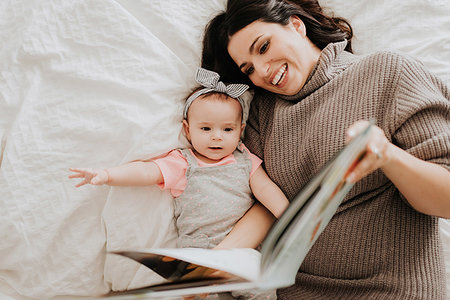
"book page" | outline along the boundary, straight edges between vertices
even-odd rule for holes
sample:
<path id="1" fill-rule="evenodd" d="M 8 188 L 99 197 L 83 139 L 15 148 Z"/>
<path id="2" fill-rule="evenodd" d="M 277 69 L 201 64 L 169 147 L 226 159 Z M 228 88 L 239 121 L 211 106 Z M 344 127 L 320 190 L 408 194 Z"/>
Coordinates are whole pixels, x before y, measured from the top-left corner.
<path id="1" fill-rule="evenodd" d="M 114 252 L 112 253 L 128 257 L 137 261 L 145 265 L 163 277 L 171 281 L 178 281 L 207 278 L 211 278 L 211 274 L 218 270 L 224 271 L 231 274 L 249 281 L 257 281 L 260 274 L 260 253 L 254 249 L 246 248 L 224 249 L 217 250 L 196 248 L 165 248 L 160 249 L 145 249 L 129 251 Z"/>
<path id="2" fill-rule="evenodd" d="M 346 181 L 346 177 L 364 153 L 370 130 L 370 125 L 338 153 L 299 193 L 293 200 L 287 210 L 273 227 L 263 244 L 262 255 L 262 279 L 260 284 L 264 286 L 280 286 L 289 281 L 292 285 L 296 273 L 306 255 L 320 234 L 333 216 L 345 196 L 354 185 Z"/>

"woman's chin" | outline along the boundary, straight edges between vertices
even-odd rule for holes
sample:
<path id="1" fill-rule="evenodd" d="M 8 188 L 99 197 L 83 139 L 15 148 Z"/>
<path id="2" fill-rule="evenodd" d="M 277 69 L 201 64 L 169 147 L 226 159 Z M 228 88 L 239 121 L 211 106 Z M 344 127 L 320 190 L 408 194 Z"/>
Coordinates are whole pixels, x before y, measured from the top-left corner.
<path id="1" fill-rule="evenodd" d="M 282 95 L 287 96 L 292 96 L 297 94 L 301 89 L 295 89 L 297 90 L 291 89 L 286 89 L 288 88 L 281 89 L 283 88 L 279 88 L 277 89 L 273 89 L 272 92 Z"/>

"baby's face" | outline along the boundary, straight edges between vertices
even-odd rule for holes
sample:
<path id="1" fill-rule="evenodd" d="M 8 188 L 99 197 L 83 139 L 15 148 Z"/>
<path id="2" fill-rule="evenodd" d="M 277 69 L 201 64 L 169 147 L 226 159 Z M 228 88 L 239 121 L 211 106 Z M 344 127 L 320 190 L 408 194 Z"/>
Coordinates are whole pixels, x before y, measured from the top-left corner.
<path id="1" fill-rule="evenodd" d="M 236 148 L 240 140 L 241 133 L 244 127 L 242 123 L 242 109 L 240 104 L 236 99 L 229 97 L 226 99 L 219 99 L 219 96 L 212 94 L 195 99 L 189 108 L 188 115 L 188 120 L 183 122 L 186 135 L 200 159 L 206 162 L 215 162 L 225 157 L 233 152 Z"/>

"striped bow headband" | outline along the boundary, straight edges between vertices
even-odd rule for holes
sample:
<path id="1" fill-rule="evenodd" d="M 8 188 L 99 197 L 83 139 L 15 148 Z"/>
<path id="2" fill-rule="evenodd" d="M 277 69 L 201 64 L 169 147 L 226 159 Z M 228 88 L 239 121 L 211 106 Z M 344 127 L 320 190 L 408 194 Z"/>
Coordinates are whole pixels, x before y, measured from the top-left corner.
<path id="1" fill-rule="evenodd" d="M 227 85 L 220 81 L 219 82 L 220 77 L 218 73 L 202 68 L 198 68 L 196 74 L 196 81 L 205 88 L 199 90 L 194 93 L 187 99 L 185 104 L 183 113 L 184 119 L 187 119 L 187 113 L 190 106 L 195 99 L 204 94 L 212 92 L 218 92 L 223 93 L 229 96 L 238 100 L 242 107 L 244 109 L 243 101 L 240 97 L 244 92 L 248 90 L 249 86 L 245 84 L 229 84 Z"/>

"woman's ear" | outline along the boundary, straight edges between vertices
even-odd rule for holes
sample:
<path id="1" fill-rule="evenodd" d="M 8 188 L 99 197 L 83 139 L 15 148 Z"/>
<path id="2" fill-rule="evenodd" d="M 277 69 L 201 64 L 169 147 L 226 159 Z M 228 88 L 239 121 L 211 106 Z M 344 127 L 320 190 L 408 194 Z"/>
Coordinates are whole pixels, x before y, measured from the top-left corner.
<path id="1" fill-rule="evenodd" d="M 298 17 L 298 16 L 294 15 L 290 17 L 290 24 L 293 26 L 294 30 L 301 34 L 301 35 L 305 37 L 306 35 L 306 28 L 303 21 Z"/>
<path id="2" fill-rule="evenodd" d="M 186 137 L 189 142 L 191 141 L 190 136 L 189 128 L 189 124 L 187 120 L 183 120 L 183 129 Z"/>

